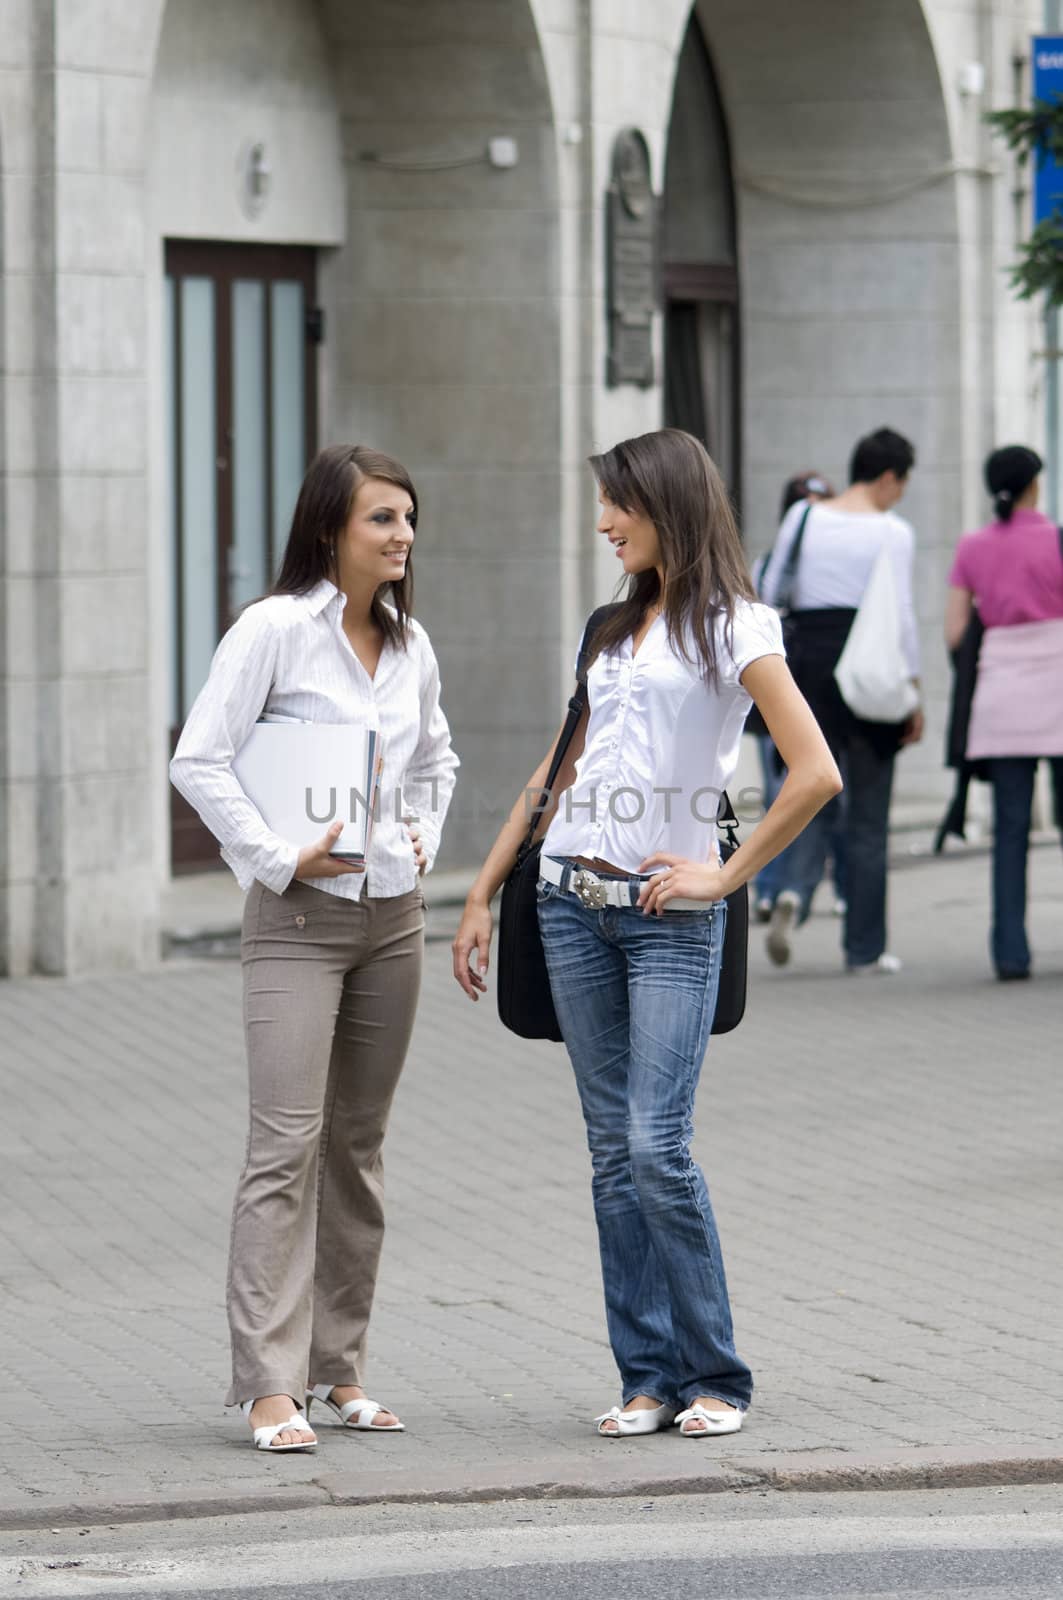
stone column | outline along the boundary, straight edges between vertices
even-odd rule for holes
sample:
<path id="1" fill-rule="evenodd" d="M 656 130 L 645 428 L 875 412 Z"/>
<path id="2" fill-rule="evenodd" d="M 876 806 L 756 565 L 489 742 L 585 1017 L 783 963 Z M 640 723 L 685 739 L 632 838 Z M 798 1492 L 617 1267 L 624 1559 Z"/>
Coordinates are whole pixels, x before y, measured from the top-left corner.
<path id="1" fill-rule="evenodd" d="M 3 468 L 3 704 L 6 723 L 2 871 L 3 967 L 9 972 L 75 973 L 145 964 L 157 956 L 157 882 L 152 867 L 148 636 L 143 182 L 144 132 L 158 4 L 128 7 L 119 0 L 41 0 L 16 8 L 13 28 L 0 30 L 5 51 L 19 54 L 7 85 L 3 195 L 3 321 L 7 367 Z"/>

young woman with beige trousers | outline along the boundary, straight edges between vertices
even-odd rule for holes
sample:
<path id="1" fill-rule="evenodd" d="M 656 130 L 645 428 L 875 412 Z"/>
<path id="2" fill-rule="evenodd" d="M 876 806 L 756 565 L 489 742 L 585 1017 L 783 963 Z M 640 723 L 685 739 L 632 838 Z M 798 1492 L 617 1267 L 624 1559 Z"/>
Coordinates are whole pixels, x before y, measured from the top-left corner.
<path id="1" fill-rule="evenodd" d="M 368 1398 L 362 1386 L 366 1338 L 384 1229 L 381 1150 L 391 1104 L 411 1035 L 421 976 L 424 918 L 419 880 L 435 857 L 458 766 L 440 703 L 439 672 L 427 634 L 413 619 L 411 555 L 418 504 L 410 476 L 396 460 L 361 446 L 337 446 L 320 452 L 302 484 L 279 577 L 271 594 L 245 609 L 218 646 L 207 683 L 192 708 L 171 766 L 172 780 L 213 832 L 246 894 L 242 940 L 245 1024 L 250 1080 L 250 1123 L 247 1156 L 234 1207 L 227 1289 L 234 1375 L 226 1403 L 242 1405 L 260 1450 L 309 1450 L 317 1446 L 308 1411 L 316 1398 L 346 1427 L 376 1432 L 401 1430 L 399 1418 Z M 383 739 L 381 802 L 364 870 L 330 854 L 342 824 L 302 850 L 271 831 L 234 776 L 232 761 L 263 712 L 282 719 L 375 726 Z"/>

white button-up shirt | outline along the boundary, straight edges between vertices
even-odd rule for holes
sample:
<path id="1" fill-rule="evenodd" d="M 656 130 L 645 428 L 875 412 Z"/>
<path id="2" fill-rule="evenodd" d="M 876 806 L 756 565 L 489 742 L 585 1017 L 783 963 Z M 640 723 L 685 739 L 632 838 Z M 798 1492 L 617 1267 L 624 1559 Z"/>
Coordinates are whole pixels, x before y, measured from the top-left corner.
<path id="1" fill-rule="evenodd" d="M 365 873 L 310 880 L 319 889 L 346 898 L 398 896 L 415 888 L 418 876 L 412 843 L 403 818 L 415 816 L 430 869 L 436 855 L 459 764 L 441 706 L 439 670 L 426 631 L 411 619 L 406 650 L 386 643 L 372 679 L 343 633 L 342 620 L 346 599 L 331 582 L 323 580 L 305 595 L 273 595 L 246 608 L 220 642 L 206 683 L 191 710 L 170 766 L 170 778 L 221 844 L 221 854 L 245 891 L 256 879 L 281 894 L 294 876 L 299 849 L 270 830 L 232 771 L 232 761 L 262 714 L 318 723 L 358 723 L 378 729 L 383 747 L 379 816 L 373 827 Z"/>
<path id="2" fill-rule="evenodd" d="M 695 659 L 686 662 L 670 645 L 664 617 L 654 619 L 636 655 L 629 636 L 614 653 L 598 655 L 588 676 L 589 716 L 585 745 L 572 786 L 564 793 L 543 842 L 543 852 L 551 857 L 593 856 L 633 874 L 649 856 L 664 851 L 703 863 L 716 852 L 716 815 L 721 795 L 735 775 L 744 723 L 752 701 L 739 680 L 748 665 L 761 656 L 784 653 L 779 617 L 769 606 L 738 601 L 732 630 L 716 622 L 719 683 L 707 683 Z"/>

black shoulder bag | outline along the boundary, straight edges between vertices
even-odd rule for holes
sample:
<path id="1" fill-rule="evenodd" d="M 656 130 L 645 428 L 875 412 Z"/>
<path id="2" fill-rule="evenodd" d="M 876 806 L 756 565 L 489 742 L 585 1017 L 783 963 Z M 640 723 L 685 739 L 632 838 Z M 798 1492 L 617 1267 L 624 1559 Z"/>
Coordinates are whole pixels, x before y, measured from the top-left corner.
<path id="1" fill-rule="evenodd" d="M 581 643 L 577 667 L 577 689 L 569 703 L 567 719 L 552 757 L 544 793 L 539 797 L 529 829 L 503 887 L 499 915 L 499 936 L 496 990 L 499 1017 L 504 1026 L 521 1037 L 564 1042 L 553 1003 L 538 921 L 537 893 L 541 846 L 534 836 L 587 702 L 587 666 L 597 628 L 617 607 L 611 605 L 597 609 L 588 621 Z M 748 940 L 748 889 L 744 884 L 726 899 L 728 908 L 718 994 L 712 1033 L 725 1033 L 736 1027 L 744 1014 L 746 1000 Z M 726 861 L 738 846 L 737 819 L 726 793 L 721 800 L 718 823 L 725 836 L 720 845 L 722 859 Z"/>
<path id="2" fill-rule="evenodd" d="M 552 756 L 544 792 L 538 797 L 525 838 L 503 887 L 499 913 L 499 936 L 496 991 L 499 1017 L 504 1026 L 521 1037 L 564 1042 L 554 1007 L 538 921 L 537 898 L 541 843 L 534 838 L 542 813 L 549 802 L 565 757 L 587 702 L 586 665 L 594 633 L 613 608 L 607 605 L 594 612 L 585 627 L 577 665 L 577 688 L 569 703 L 566 721 Z"/>

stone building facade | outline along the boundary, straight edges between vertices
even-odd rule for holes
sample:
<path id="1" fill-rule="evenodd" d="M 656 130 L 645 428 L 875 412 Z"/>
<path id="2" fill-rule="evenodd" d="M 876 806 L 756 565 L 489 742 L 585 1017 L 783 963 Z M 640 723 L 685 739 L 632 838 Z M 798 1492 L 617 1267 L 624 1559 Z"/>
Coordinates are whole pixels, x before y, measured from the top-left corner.
<path id="1" fill-rule="evenodd" d="M 701 428 L 733 481 L 751 553 L 770 543 L 781 481 L 810 465 L 840 480 L 853 437 L 886 422 L 914 437 L 921 461 L 906 507 L 916 527 L 931 736 L 902 774 L 909 795 L 937 796 L 945 666 L 937 638 L 949 552 L 961 528 L 981 518 L 980 457 L 1003 437 L 1039 440 L 1043 357 L 1037 315 L 1010 299 L 1004 271 L 1028 214 L 1011 162 L 985 132 L 982 111 L 1024 95 L 1028 36 L 1044 19 L 1035 0 L 516 0 L 0 0 L 0 972 L 82 972 L 154 961 L 160 893 L 175 865 L 196 863 L 195 831 L 172 811 L 165 770 L 170 743 L 228 613 L 267 582 L 304 461 L 318 443 L 369 441 L 408 462 L 424 502 L 417 548 L 418 608 L 438 651 L 464 779 L 442 864 L 470 863 L 557 724 L 582 616 L 610 593 L 615 573 L 597 539 L 587 452 L 670 419 Z M 660 205 L 658 303 L 650 326 L 652 382 L 610 385 L 606 205 L 618 134 L 640 131 Z"/>

